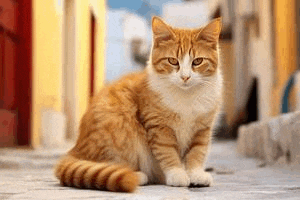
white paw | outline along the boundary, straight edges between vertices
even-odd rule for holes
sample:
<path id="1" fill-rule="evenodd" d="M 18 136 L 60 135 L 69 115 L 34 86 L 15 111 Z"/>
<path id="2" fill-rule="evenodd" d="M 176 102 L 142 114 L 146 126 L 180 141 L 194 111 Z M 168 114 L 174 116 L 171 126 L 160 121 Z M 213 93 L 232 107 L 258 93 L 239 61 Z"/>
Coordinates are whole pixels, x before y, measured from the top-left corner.
<path id="1" fill-rule="evenodd" d="M 197 169 L 190 170 L 188 173 L 188 174 L 190 178 L 190 182 L 191 186 L 201 186 L 203 187 L 212 186 L 213 182 L 213 179 L 210 173 L 206 172 L 201 168 L 195 168 Z"/>
<path id="2" fill-rule="evenodd" d="M 167 171 L 165 174 L 166 181 L 166 185 L 173 186 L 175 186 L 186 187 L 190 185 L 190 179 L 188 175 L 184 169 L 180 168 L 174 168 L 172 169 Z"/>
<path id="3" fill-rule="evenodd" d="M 138 174 L 139 180 L 139 184 L 140 186 L 145 185 L 148 183 L 148 176 L 144 173 L 140 171 L 136 172 L 137 176 Z"/>

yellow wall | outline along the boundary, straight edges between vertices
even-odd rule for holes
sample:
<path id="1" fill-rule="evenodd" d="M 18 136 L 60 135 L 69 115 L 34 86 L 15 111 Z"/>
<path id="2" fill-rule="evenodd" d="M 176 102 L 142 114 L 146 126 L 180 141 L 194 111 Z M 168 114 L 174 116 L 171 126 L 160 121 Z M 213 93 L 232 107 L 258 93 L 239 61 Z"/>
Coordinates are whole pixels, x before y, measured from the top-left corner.
<path id="1" fill-rule="evenodd" d="M 275 41 L 276 71 L 275 77 L 276 81 L 274 86 L 271 100 L 272 110 L 272 115 L 278 115 L 280 112 L 281 104 L 281 100 L 285 84 L 292 72 L 294 72 L 296 68 L 296 26 L 295 28 L 296 22 L 296 12 L 295 8 L 296 8 L 294 0 L 275 0 L 274 10 L 275 32 Z"/>
<path id="2" fill-rule="evenodd" d="M 62 60 L 61 56 L 62 50 L 61 32 L 60 31 L 62 24 L 61 17 L 53 0 L 33 0 L 33 93 L 32 104 L 33 108 L 32 117 L 32 127 L 31 142 L 33 147 L 40 145 L 40 138 L 41 110 L 45 107 L 52 108 L 57 111 L 61 111 L 62 103 L 60 95 L 61 87 L 61 72 Z"/>
<path id="3" fill-rule="evenodd" d="M 63 10 L 63 5 L 58 5 L 59 1 L 47 0 L 33 0 L 33 89 L 33 96 L 32 100 L 33 110 L 32 115 L 31 146 L 38 147 L 41 143 L 41 112 L 43 108 L 50 108 L 63 113 L 62 91 L 63 93 L 62 77 L 63 50 L 62 31 L 63 19 L 62 21 Z M 97 43 L 96 48 L 95 84 L 96 91 L 102 86 L 104 78 L 104 51 L 105 45 L 104 41 L 105 33 L 105 0 L 91 0 L 91 4 L 89 1 L 75 0 L 76 42 L 75 40 L 76 50 L 76 66 L 73 68 L 77 70 L 76 75 L 78 100 L 78 115 L 80 120 L 87 107 L 89 99 L 89 95 L 90 51 L 90 12 L 91 8 L 95 11 L 97 24 L 96 31 L 96 39 Z"/>
<path id="4" fill-rule="evenodd" d="M 89 89 L 90 82 L 89 84 L 90 68 L 90 29 L 91 31 L 90 22 L 90 18 L 89 1 L 75 0 L 76 25 L 76 42 L 75 40 L 76 48 L 76 57 L 77 69 L 79 69 L 78 79 L 78 97 L 79 97 L 78 101 L 80 109 L 79 108 L 78 112 L 79 119 L 86 109 L 89 101 L 89 95 L 90 87 Z M 85 29 L 87 31 L 81 31 Z"/>
<path id="5" fill-rule="evenodd" d="M 96 93 L 103 86 L 105 73 L 105 68 L 104 70 L 105 64 L 105 47 L 106 27 L 106 22 L 105 18 L 106 8 L 106 1 L 104 0 L 90 0 L 95 12 L 96 18 L 96 52 L 95 62 L 96 66 L 95 73 L 95 85 Z"/>
<path id="6" fill-rule="evenodd" d="M 104 78 L 104 69 L 105 37 L 105 1 L 94 0 L 86 1 L 76 0 L 76 12 L 78 21 L 77 27 L 78 35 L 75 37 L 77 38 L 76 45 L 78 50 L 77 53 L 77 62 L 80 70 L 79 75 L 79 105 L 80 105 L 79 114 L 80 118 L 84 113 L 87 107 L 89 100 L 89 95 L 90 87 L 89 89 L 90 63 L 90 46 L 91 14 L 90 12 L 94 12 L 96 19 L 96 28 L 95 63 L 95 78 L 94 87 L 96 92 L 100 89 L 103 84 Z M 83 30 L 89 30 L 87 31 L 81 31 Z"/>

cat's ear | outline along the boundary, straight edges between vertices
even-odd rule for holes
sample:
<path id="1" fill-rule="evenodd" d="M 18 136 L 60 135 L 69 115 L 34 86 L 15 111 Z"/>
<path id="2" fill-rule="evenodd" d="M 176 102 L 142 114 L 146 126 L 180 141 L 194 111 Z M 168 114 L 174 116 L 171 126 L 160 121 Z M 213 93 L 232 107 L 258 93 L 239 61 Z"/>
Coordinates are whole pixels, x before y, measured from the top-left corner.
<path id="1" fill-rule="evenodd" d="M 175 38 L 175 35 L 171 27 L 165 23 L 162 19 L 156 16 L 155 15 L 152 19 L 152 27 L 153 37 L 156 42 L 157 40 L 157 42 L 170 40 Z"/>
<path id="2" fill-rule="evenodd" d="M 217 18 L 212 21 L 207 25 L 203 28 L 199 30 L 199 32 L 196 37 L 197 40 L 205 40 L 209 42 L 217 42 L 219 38 L 219 36 L 221 32 L 222 23 L 222 19 L 221 18 Z"/>

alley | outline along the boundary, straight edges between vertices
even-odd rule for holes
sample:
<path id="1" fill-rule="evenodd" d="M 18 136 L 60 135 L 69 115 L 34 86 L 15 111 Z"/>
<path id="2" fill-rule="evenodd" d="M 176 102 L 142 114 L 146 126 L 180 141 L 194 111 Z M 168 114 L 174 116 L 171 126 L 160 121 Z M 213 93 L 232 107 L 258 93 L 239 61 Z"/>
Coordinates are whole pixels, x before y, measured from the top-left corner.
<path id="1" fill-rule="evenodd" d="M 0 155 L 0 199 L 16 199 L 20 200 L 25 199 L 120 199 L 136 200 L 147 199 L 155 200 L 162 199 L 166 200 L 211 199 L 295 199 L 299 199 L 300 193 L 300 169 L 298 168 L 279 166 L 266 166 L 258 160 L 246 158 L 236 154 L 236 141 L 215 141 L 212 147 L 211 153 L 207 163 L 207 167 L 214 176 L 215 182 L 214 187 L 200 188 L 182 188 L 154 185 L 139 187 L 135 193 L 129 194 L 92 190 L 82 190 L 60 186 L 59 183 L 53 175 L 52 168 L 57 159 L 65 150 L 47 150 L 23 151 L 17 150 L 11 151 L 1 150 Z"/>

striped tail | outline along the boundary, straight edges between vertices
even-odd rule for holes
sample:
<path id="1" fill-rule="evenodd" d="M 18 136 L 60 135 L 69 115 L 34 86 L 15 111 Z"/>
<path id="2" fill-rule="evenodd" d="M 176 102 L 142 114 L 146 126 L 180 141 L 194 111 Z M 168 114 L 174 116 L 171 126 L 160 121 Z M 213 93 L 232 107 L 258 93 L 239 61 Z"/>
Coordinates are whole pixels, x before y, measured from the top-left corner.
<path id="1" fill-rule="evenodd" d="M 62 185 L 80 188 L 84 188 L 105 190 L 105 189 L 116 192 L 116 191 L 123 192 L 133 192 L 137 187 L 139 183 L 139 179 L 137 174 L 129 168 L 121 165 L 109 163 L 99 163 L 90 161 L 82 160 L 76 158 L 71 156 L 66 156 L 60 160 L 55 170 L 55 175 L 60 181 Z"/>

